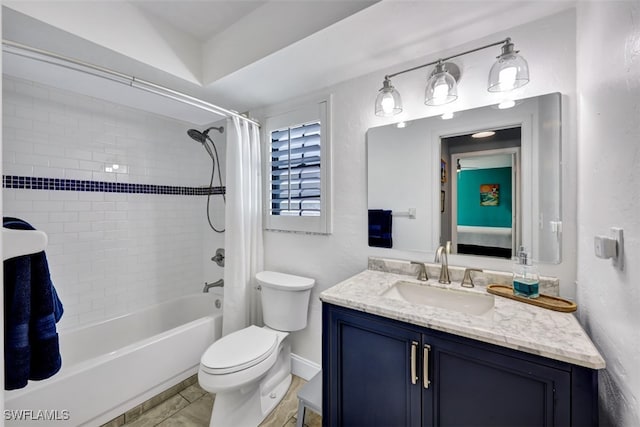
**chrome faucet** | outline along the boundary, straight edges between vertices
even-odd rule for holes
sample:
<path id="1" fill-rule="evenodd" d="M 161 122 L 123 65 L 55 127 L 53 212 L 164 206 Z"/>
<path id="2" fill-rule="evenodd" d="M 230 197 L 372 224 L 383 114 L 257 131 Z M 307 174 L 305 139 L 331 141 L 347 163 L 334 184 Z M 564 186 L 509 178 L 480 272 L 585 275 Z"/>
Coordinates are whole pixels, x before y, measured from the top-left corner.
<path id="1" fill-rule="evenodd" d="M 422 262 L 412 261 L 409 263 L 420 266 L 419 267 L 417 278 L 417 280 L 423 281 L 427 281 L 428 279 L 426 268 L 425 264 Z"/>
<path id="2" fill-rule="evenodd" d="M 219 279 L 218 281 L 211 283 L 209 283 L 205 282 L 203 290 L 203 293 L 208 293 L 210 288 L 215 287 L 224 287 L 224 279 Z"/>
<path id="3" fill-rule="evenodd" d="M 448 266 L 448 262 L 447 251 L 445 246 L 439 246 L 435 254 L 434 262 L 441 262 L 441 267 L 439 279 L 439 283 L 447 284 L 451 283 Z"/>

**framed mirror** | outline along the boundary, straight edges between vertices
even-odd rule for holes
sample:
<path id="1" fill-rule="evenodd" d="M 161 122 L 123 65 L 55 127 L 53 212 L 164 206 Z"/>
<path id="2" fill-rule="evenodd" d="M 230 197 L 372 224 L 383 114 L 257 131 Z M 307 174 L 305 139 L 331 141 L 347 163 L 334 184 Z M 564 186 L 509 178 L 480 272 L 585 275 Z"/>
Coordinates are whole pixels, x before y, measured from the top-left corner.
<path id="1" fill-rule="evenodd" d="M 368 129 L 367 150 L 369 245 L 409 251 L 430 252 L 450 241 L 452 253 L 510 259 L 520 246 L 525 246 L 537 261 L 558 264 L 561 260 L 561 94 L 554 93 L 517 101 L 513 108 L 502 109 L 492 106 L 456 112 L 450 120 L 439 116 L 424 118 L 405 123 L 403 128 L 395 124 Z"/>

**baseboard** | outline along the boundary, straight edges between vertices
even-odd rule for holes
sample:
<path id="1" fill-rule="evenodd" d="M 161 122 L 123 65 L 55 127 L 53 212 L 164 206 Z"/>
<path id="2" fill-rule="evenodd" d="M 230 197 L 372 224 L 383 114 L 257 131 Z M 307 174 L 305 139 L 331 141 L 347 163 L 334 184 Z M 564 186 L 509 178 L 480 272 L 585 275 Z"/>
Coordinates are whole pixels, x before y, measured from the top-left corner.
<path id="1" fill-rule="evenodd" d="M 321 371 L 321 366 L 316 363 L 292 353 L 291 358 L 292 365 L 291 366 L 292 370 L 292 374 L 302 378 L 307 381 L 308 381 L 319 372 Z"/>

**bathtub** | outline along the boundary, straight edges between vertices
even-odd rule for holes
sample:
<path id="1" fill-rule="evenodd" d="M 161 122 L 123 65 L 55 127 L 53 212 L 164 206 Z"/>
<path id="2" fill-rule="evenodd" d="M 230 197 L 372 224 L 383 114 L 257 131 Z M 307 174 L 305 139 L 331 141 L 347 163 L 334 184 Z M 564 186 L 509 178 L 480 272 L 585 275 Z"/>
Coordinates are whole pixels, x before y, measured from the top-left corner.
<path id="1" fill-rule="evenodd" d="M 59 333 L 63 366 L 59 373 L 45 381 L 32 381 L 23 389 L 5 392 L 5 421 L 7 426 L 39 425 L 72 426 L 96 426 L 106 422 L 196 373 L 201 356 L 207 347 L 222 335 L 222 309 L 216 308 L 215 299 L 221 300 L 220 295 L 199 293 L 172 300 L 112 319 Z M 48 425 L 42 417 L 51 421 Z M 23 420 L 8 420 L 19 417 Z"/>

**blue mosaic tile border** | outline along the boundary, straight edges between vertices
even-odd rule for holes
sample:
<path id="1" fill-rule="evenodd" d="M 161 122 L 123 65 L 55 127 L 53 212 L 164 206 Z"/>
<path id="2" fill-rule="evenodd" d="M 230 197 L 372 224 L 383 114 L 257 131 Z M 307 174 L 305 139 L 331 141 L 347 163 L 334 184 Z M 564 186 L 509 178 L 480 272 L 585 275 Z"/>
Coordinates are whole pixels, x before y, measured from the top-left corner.
<path id="1" fill-rule="evenodd" d="M 189 187 L 145 184 L 121 183 L 98 181 L 51 178 L 20 176 L 3 175 L 3 188 L 20 189 L 47 190 L 69 191 L 104 192 L 142 194 L 190 195 L 226 194 L 226 187 Z"/>

